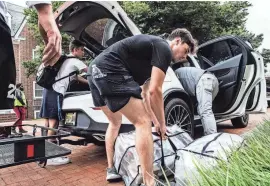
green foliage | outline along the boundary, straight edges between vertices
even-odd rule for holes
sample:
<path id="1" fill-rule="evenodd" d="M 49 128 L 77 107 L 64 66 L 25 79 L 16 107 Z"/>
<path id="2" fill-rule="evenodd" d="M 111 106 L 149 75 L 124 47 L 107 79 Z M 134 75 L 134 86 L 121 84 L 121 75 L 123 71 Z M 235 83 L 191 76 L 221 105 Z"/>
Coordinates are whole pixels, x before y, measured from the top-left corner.
<path id="1" fill-rule="evenodd" d="M 198 185 L 209 186 L 232 185 L 236 186 L 253 185 L 270 185 L 270 152 L 269 148 L 270 138 L 269 134 L 270 130 L 270 122 L 265 120 L 265 123 L 256 128 L 253 132 L 246 137 L 246 143 L 247 145 L 240 150 L 236 151 L 232 154 L 228 163 L 220 161 L 217 167 L 211 170 L 207 170 L 202 167 L 198 167 L 201 177 L 195 184 L 188 184 L 191 185 Z"/>
<path id="2" fill-rule="evenodd" d="M 249 41 L 255 49 L 261 44 L 263 38 L 262 34 L 257 36 L 247 31 L 245 27 L 248 14 L 248 8 L 252 5 L 246 1 L 221 2 L 215 1 L 208 2 L 194 1 L 191 2 L 187 1 L 160 1 L 134 2 L 128 1 L 126 2 L 120 2 L 120 3 L 129 16 L 141 30 L 144 33 L 157 35 L 165 33 L 169 33 L 176 28 L 183 27 L 189 29 L 196 39 L 201 43 L 220 36 L 229 34 L 241 36 Z"/>
<path id="3" fill-rule="evenodd" d="M 266 66 L 268 66 L 265 64 L 270 63 L 270 49 L 263 49 L 261 54 L 263 57 L 265 67 Z"/>

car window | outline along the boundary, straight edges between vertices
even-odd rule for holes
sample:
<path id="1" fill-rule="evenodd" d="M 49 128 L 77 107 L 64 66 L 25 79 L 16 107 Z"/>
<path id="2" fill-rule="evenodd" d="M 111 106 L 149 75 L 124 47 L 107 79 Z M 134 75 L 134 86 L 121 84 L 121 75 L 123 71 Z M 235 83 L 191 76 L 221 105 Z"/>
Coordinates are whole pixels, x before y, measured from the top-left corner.
<path id="1" fill-rule="evenodd" d="M 210 44 L 199 49 L 198 53 L 203 57 L 201 58 L 205 58 L 207 59 L 203 60 L 205 62 L 203 63 L 207 63 L 207 67 L 208 66 L 210 65 L 206 62 L 208 61 L 209 61 L 211 65 L 215 65 L 220 62 L 224 61 L 231 58 L 232 57 L 230 49 L 228 44 L 227 41 L 220 41 L 212 44 Z"/>
<path id="2" fill-rule="evenodd" d="M 104 19 L 99 19 L 93 22 L 86 27 L 85 31 L 88 35 L 90 37 L 100 44 L 101 45 L 106 48 L 107 47 L 118 41 L 119 41 L 127 37 L 131 36 L 131 35 L 128 30 L 123 27 L 123 26 L 112 19 L 108 18 L 102 18 Z"/>
<path id="3" fill-rule="evenodd" d="M 230 46 L 232 53 L 233 56 L 236 56 L 242 53 L 242 49 L 235 41 L 231 40 L 228 41 L 228 42 Z"/>

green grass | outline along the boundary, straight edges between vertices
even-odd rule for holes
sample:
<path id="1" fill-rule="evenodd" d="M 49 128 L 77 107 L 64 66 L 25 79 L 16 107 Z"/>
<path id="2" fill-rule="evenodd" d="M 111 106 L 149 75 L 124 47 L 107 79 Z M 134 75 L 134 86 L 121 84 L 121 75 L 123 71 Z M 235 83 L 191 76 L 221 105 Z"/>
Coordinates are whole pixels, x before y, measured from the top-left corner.
<path id="1" fill-rule="evenodd" d="M 191 182 L 184 186 L 270 186 L 270 121 L 266 121 L 255 128 L 252 132 L 245 136 L 246 145 L 239 150 L 235 151 L 231 154 L 229 162 L 219 161 L 217 166 L 210 170 L 198 165 L 197 166 L 198 171 L 200 176 L 198 176 Z M 160 185 L 170 186 L 168 179 L 167 179 Z"/>
<path id="2" fill-rule="evenodd" d="M 232 154 L 229 162 L 224 162 L 220 161 L 218 166 L 211 170 L 206 170 L 202 167 L 198 166 L 198 169 L 201 177 L 197 179 L 196 183 L 190 183 L 189 186 L 270 186 L 270 121 L 266 121 L 260 125 L 249 134 L 245 137 L 246 141 L 246 146 L 240 150 L 236 151 Z"/>

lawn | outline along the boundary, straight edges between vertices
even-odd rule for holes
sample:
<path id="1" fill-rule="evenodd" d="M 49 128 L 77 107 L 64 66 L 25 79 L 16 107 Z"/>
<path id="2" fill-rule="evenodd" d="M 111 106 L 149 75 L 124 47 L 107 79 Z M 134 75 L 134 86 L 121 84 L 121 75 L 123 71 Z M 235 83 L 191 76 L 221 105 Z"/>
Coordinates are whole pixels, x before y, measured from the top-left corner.
<path id="1" fill-rule="evenodd" d="M 218 166 L 211 170 L 206 170 L 202 167 L 198 168 L 200 173 L 200 177 L 196 183 L 191 183 L 188 185 L 195 186 L 270 186 L 270 121 L 265 121 L 264 123 L 255 128 L 252 132 L 245 136 L 246 141 L 246 145 L 240 150 L 233 153 L 230 158 L 230 162 L 219 162 L 219 166 Z"/>

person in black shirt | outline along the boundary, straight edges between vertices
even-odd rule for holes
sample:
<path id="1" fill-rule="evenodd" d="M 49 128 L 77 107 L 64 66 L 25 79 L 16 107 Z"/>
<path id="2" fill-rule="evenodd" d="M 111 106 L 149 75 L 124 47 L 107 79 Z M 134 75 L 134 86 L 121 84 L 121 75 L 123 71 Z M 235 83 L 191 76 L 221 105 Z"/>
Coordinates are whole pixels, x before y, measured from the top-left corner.
<path id="1" fill-rule="evenodd" d="M 121 123 L 122 113 L 136 127 L 136 149 L 139 156 L 142 170 L 142 174 L 144 178 L 144 183 L 148 186 L 154 185 L 153 172 L 153 143 L 151 126 L 151 122 L 153 122 L 158 133 L 165 137 L 166 127 L 165 123 L 164 108 L 162 93 L 162 86 L 166 73 L 171 61 L 176 62 L 185 58 L 189 52 L 194 52 L 196 47 L 196 42 L 188 30 L 184 29 L 175 29 L 169 36 L 167 41 L 159 37 L 150 35 L 138 35 L 124 39 L 112 45 L 95 58 L 89 67 L 88 71 L 90 75 L 88 79 L 95 107 L 100 107 L 107 117 L 109 121 L 109 125 L 106 134 L 106 147 L 108 163 L 107 176 L 107 180 L 110 181 L 120 178 L 113 166 L 114 143 L 118 135 Z M 140 86 L 144 87 L 145 84 L 149 87 L 142 100 L 142 90 Z"/>

